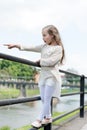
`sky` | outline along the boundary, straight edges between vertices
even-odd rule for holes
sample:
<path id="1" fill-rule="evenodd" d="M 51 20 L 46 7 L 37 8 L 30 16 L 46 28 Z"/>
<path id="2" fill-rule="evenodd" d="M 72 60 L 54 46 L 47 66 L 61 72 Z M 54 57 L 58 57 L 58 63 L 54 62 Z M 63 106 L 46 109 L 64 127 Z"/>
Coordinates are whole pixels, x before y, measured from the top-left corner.
<path id="1" fill-rule="evenodd" d="M 76 70 L 79 74 L 83 74 L 87 77 L 87 57 L 86 59 L 87 53 L 87 35 L 86 37 L 87 31 L 87 0 L 0 0 L 0 53 L 8 54 L 14 56 L 24 58 L 32 61 L 36 61 L 40 58 L 40 54 L 33 52 L 20 51 L 17 49 L 9 49 L 5 46 L 2 45 L 5 43 L 12 43 L 30 45 L 35 45 L 35 46 L 43 43 L 42 36 L 41 32 L 43 27 L 50 24 L 54 25 L 58 28 L 65 50 L 66 56 L 66 60 L 65 65 L 63 65 L 60 69 L 66 70 L 68 69 L 72 69 Z"/>

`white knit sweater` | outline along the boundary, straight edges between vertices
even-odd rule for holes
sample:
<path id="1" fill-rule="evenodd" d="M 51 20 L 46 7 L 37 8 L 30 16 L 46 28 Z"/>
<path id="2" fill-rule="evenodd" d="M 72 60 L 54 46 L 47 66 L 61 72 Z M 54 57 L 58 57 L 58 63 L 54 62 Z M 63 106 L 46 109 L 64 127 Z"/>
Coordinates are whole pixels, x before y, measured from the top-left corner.
<path id="1" fill-rule="evenodd" d="M 22 44 L 21 49 L 21 50 L 30 51 L 37 52 L 41 53 L 40 66 L 41 64 L 41 72 L 39 82 L 39 88 L 41 84 L 42 86 L 44 82 L 45 83 L 46 83 L 46 79 L 50 78 L 49 79 L 50 82 L 49 85 L 53 85 L 52 84 L 50 79 L 53 77 L 55 81 L 54 80 L 55 84 L 55 91 L 53 95 L 54 97 L 58 97 L 59 99 L 61 92 L 61 79 L 60 77 L 58 65 L 60 60 L 62 56 L 62 47 L 58 45 L 55 46 L 44 44 L 36 46 L 23 46 Z"/>

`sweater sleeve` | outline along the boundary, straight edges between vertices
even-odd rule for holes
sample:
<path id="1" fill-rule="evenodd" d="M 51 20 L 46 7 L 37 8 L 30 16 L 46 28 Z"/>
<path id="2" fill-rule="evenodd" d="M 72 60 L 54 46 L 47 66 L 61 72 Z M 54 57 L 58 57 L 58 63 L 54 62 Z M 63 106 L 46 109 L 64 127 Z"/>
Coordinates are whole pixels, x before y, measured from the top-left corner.
<path id="1" fill-rule="evenodd" d="M 27 46 L 21 45 L 20 50 L 25 51 L 26 51 L 39 52 L 40 53 L 43 46 L 43 44 L 35 46 Z"/>
<path id="2" fill-rule="evenodd" d="M 40 65 L 44 67 L 48 67 L 56 65 L 60 60 L 62 56 L 62 47 L 59 47 L 55 50 L 54 51 L 48 58 L 41 58 L 40 63 Z"/>

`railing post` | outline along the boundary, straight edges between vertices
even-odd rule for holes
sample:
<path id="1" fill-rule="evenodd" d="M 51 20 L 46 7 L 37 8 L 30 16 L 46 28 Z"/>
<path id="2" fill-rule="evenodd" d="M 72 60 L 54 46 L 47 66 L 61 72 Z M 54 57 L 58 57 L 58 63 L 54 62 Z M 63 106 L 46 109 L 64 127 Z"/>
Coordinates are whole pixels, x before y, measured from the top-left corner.
<path id="1" fill-rule="evenodd" d="M 80 81 L 80 93 L 81 91 L 80 98 L 80 107 L 83 107 L 81 108 L 80 109 L 80 117 L 84 117 L 84 75 L 82 75 Z"/>
<path id="2" fill-rule="evenodd" d="M 44 125 L 44 130 L 52 130 L 52 123 L 47 124 L 45 127 Z M 51 100 L 51 113 L 52 115 L 53 103 L 53 97 Z"/>
<path id="3" fill-rule="evenodd" d="M 21 85 L 20 92 L 21 90 L 20 95 L 20 96 L 25 97 L 26 97 L 26 92 L 25 83 L 22 83 Z"/>
<path id="4" fill-rule="evenodd" d="M 47 124 L 45 127 L 44 125 L 44 130 L 52 130 L 52 123 Z"/>

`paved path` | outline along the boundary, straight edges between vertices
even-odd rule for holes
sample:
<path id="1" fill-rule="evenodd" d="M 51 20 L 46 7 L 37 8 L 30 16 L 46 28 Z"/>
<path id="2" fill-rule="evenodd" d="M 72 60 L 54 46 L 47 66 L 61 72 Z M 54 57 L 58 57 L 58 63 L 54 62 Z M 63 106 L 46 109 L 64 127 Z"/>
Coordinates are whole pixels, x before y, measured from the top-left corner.
<path id="1" fill-rule="evenodd" d="M 59 126 L 56 126 L 52 129 L 57 130 L 87 130 L 87 112 L 85 112 L 84 117 L 85 118 L 80 118 L 79 116 L 75 117 L 69 121 L 69 122 Z"/>
<path id="2" fill-rule="evenodd" d="M 87 130 L 87 124 L 85 124 L 82 128 L 81 130 Z"/>

